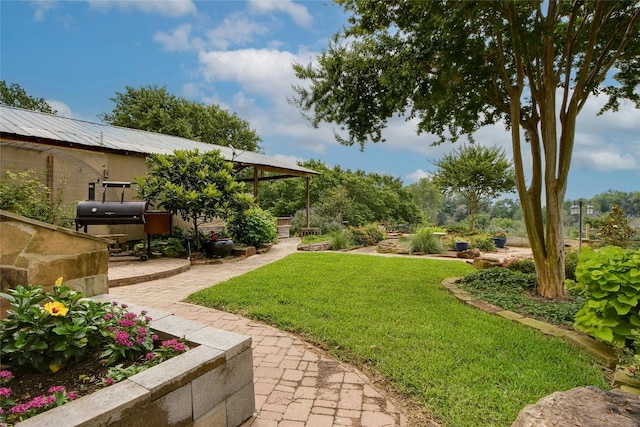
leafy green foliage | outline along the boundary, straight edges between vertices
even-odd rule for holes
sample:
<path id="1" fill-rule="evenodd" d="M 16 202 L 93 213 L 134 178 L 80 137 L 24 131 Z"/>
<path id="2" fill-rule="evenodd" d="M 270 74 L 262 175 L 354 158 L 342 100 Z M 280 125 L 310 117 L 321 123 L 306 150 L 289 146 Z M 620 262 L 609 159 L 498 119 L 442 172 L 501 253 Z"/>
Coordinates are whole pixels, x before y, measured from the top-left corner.
<path id="1" fill-rule="evenodd" d="M 36 111 L 52 114 L 56 114 L 58 112 L 50 106 L 45 100 L 44 98 L 36 98 L 29 95 L 27 93 L 21 86 L 16 83 L 9 84 L 3 79 L 0 83 L 0 104 Z"/>
<path id="2" fill-rule="evenodd" d="M 627 346 L 634 337 L 633 331 L 640 328 L 640 251 L 634 250 L 627 250 L 614 246 L 609 246 L 598 250 L 594 250 L 588 247 L 584 248 L 578 256 L 579 261 L 575 274 L 577 280 L 585 289 L 588 300 L 585 305 L 576 315 L 575 327 L 606 343 L 610 343 L 620 347 Z"/>
<path id="3" fill-rule="evenodd" d="M 599 235 L 602 245 L 609 246 L 618 246 L 624 248 L 628 247 L 629 241 L 634 236 L 634 230 L 629 225 L 628 220 L 622 210 L 618 205 L 614 205 L 608 213 L 604 217 L 600 226 Z"/>
<path id="4" fill-rule="evenodd" d="M 250 126 L 248 122 L 216 105 L 207 105 L 189 101 L 184 98 L 175 96 L 167 92 L 165 87 L 151 86 L 142 86 L 137 89 L 129 86 L 125 87 L 126 91 L 122 93 L 116 92 L 116 96 L 110 99 L 115 103 L 113 112 L 100 115 L 103 121 L 112 125 L 161 133 L 223 146 L 231 146 L 238 150 L 261 151 L 259 146 L 260 138 Z"/>
<path id="5" fill-rule="evenodd" d="M 483 234 L 475 235 L 469 237 L 470 247 L 478 249 L 483 252 L 491 252 L 496 250 L 496 246 L 491 236 Z"/>
<path id="6" fill-rule="evenodd" d="M 409 238 L 409 251 L 411 254 L 415 253 L 436 254 L 440 254 L 445 250 L 443 249 L 440 237 L 433 234 L 432 228 L 421 228 Z"/>
<path id="7" fill-rule="evenodd" d="M 277 235 L 276 218 L 269 212 L 256 205 L 246 210 L 233 214 L 227 223 L 227 229 L 234 241 L 234 242 L 241 243 L 258 248 L 262 247 L 269 243 L 273 243 L 277 241 Z"/>
<path id="8" fill-rule="evenodd" d="M 81 298 L 82 294 L 72 291 L 66 286 L 55 286 L 52 294 L 44 291 L 41 287 L 27 287 L 19 286 L 14 290 L 9 290 L 9 294 L 0 293 L 0 296 L 8 301 L 11 307 L 6 318 L 0 321 L 0 353 L 9 363 L 17 366 L 28 365 L 40 371 L 52 370 L 54 372 L 70 359 L 79 360 L 92 348 L 96 348 L 101 341 L 99 328 L 103 323 L 102 316 L 107 313 L 105 305 Z"/>
<path id="9" fill-rule="evenodd" d="M 365 172 L 361 170 L 354 171 L 342 169 L 338 166 L 330 168 L 322 162 L 316 160 L 300 163 L 301 166 L 317 171 L 321 174 L 312 178 L 310 185 L 310 203 L 314 214 L 311 219 L 312 227 L 321 227 L 324 232 L 339 230 L 343 223 L 353 226 L 360 226 L 373 222 L 390 221 L 409 224 L 423 222 L 424 215 L 420 207 L 416 205 L 410 192 L 404 188 L 400 179 L 391 176 Z M 278 216 L 298 216 L 297 211 L 306 215 L 306 180 L 299 180 L 279 180 L 261 184 L 260 191 L 260 205 Z M 299 223 L 292 223 L 292 228 Z M 303 222 L 306 227 L 306 217 Z"/>
<path id="10" fill-rule="evenodd" d="M 525 263 L 512 263 L 515 269 L 503 268 L 493 268 L 480 270 L 463 277 L 459 282 L 459 286 L 474 295 L 483 300 L 496 305 L 506 310 L 511 310 L 526 316 L 532 317 L 555 324 L 563 324 L 569 326 L 573 324 L 576 312 L 584 305 L 585 298 L 574 294 L 567 300 L 556 300 L 532 298 L 536 283 L 535 274 L 519 272 L 516 268 L 522 268 Z"/>
<path id="11" fill-rule="evenodd" d="M 369 246 L 374 245 L 386 238 L 386 234 L 378 223 L 370 223 L 360 227 L 350 227 L 351 237 L 352 243 L 357 246 Z"/>
<path id="12" fill-rule="evenodd" d="M 602 110 L 617 110 L 622 99 L 629 99 L 640 108 L 640 93 L 636 90 L 640 72 L 636 59 L 640 56 L 640 46 L 637 23 L 640 16 L 639 2 L 513 2 L 509 1 L 459 2 L 388 0 L 382 3 L 353 0 L 337 0 L 351 14 L 348 23 L 334 38 L 320 56 L 306 65 L 294 64 L 294 70 L 298 78 L 306 81 L 294 88 L 295 94 L 291 101 L 301 109 L 316 127 L 322 122 L 337 124 L 336 139 L 345 146 L 384 141 L 383 132 L 389 121 L 401 116 L 416 123 L 417 132 L 437 135 L 440 142 L 457 140 L 464 134 L 471 138 L 480 127 L 502 123 L 510 130 L 515 175 L 526 230 L 531 239 L 537 265 L 538 291 L 541 295 L 556 298 L 565 296 L 562 266 L 563 248 L 553 243 L 563 238 L 562 207 L 557 201 L 564 197 L 570 168 L 578 115 L 590 97 L 603 92 L 610 97 Z"/>
<path id="13" fill-rule="evenodd" d="M 512 271 L 517 271 L 524 274 L 535 274 L 535 264 L 532 259 L 528 258 L 520 259 L 511 258 L 509 259 L 504 259 L 503 266 Z"/>
<path id="14" fill-rule="evenodd" d="M 503 193 L 513 192 L 515 188 L 515 173 L 511 163 L 506 157 L 505 152 L 497 147 L 485 147 L 477 145 L 465 145 L 455 150 L 452 154 L 447 154 L 435 163 L 437 170 L 434 176 L 434 183 L 444 190 L 457 193 L 463 196 L 467 202 L 469 217 L 469 231 L 473 230 L 476 217 L 481 206 Z"/>
<path id="15" fill-rule="evenodd" d="M 234 212 L 240 212 L 248 208 L 253 202 L 253 197 L 244 191 L 244 184 L 234 180 L 232 164 L 224 160 L 218 150 L 201 153 L 196 149 L 192 151 L 182 150 L 175 150 L 172 155 L 152 154 L 146 160 L 148 170 L 146 174 L 137 178 L 139 197 L 175 214 L 180 214 L 184 220 L 189 220 L 193 225 L 195 235 L 198 235 L 198 225 L 205 221 L 227 216 Z M 199 238 L 196 242 L 199 249 Z"/>
<path id="16" fill-rule="evenodd" d="M 344 229 L 340 231 L 335 231 L 330 233 L 330 243 L 329 247 L 333 250 L 338 250 L 347 249 L 352 246 L 352 241 L 351 230 L 347 229 Z"/>
<path id="17" fill-rule="evenodd" d="M 34 175 L 33 171 L 14 172 L 6 171 L 0 182 L 0 209 L 6 210 L 29 218 L 57 225 L 69 225 L 62 222 L 60 218 L 64 215 L 65 210 L 62 204 L 62 191 L 58 192 L 53 203 L 51 200 L 51 192 L 50 188 L 40 182 Z"/>
<path id="18" fill-rule="evenodd" d="M 599 368 L 586 355 L 561 340 L 543 335 L 508 320 L 482 312 L 463 304 L 442 289 L 443 278 L 466 275 L 474 269 L 465 263 L 421 258 L 381 257 L 331 252 L 297 253 L 241 276 L 191 295 L 189 301 L 257 319 L 303 336 L 343 360 L 371 370 L 441 420 L 443 425 L 473 427 L 510 425 L 523 406 L 555 391 L 586 385 L 607 388 L 607 382 Z"/>

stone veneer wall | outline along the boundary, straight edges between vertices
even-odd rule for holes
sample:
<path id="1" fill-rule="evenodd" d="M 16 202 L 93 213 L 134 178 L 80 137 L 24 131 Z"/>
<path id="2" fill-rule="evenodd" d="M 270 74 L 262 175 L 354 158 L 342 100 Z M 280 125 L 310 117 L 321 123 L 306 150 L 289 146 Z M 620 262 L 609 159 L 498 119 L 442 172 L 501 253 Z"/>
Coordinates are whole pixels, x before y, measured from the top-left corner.
<path id="1" fill-rule="evenodd" d="M 53 286 L 57 278 L 63 276 L 65 284 L 87 296 L 103 294 L 108 293 L 108 240 L 34 220 L 5 211 L 0 210 L 0 290 L 4 292 L 19 285 L 34 285 Z M 0 318 L 4 317 L 6 300 L 0 299 Z"/>

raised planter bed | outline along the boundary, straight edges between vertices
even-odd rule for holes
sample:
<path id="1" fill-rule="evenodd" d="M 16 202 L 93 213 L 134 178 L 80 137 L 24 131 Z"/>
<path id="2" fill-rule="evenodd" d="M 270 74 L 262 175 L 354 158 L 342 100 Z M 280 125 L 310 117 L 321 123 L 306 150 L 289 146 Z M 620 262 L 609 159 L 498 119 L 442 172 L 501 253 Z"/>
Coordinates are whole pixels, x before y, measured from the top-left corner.
<path id="1" fill-rule="evenodd" d="M 183 338 L 197 346 L 187 352 L 102 390 L 18 423 L 16 427 L 53 426 L 155 426 L 236 427 L 255 414 L 255 404 L 251 341 L 250 337 L 217 329 L 175 316 L 170 313 L 129 304 L 129 310 L 135 312 L 146 310 L 153 320 L 150 324 L 153 330 L 162 335 Z M 102 301 L 110 301 L 115 299 L 107 295 L 100 295 L 93 298 Z"/>

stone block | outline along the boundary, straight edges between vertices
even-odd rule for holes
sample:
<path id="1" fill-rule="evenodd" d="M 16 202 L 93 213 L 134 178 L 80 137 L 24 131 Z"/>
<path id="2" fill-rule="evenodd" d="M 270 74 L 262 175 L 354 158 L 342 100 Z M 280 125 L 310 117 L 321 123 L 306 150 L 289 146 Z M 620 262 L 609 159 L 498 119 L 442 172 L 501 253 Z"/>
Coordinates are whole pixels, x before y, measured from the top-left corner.
<path id="1" fill-rule="evenodd" d="M 224 401 L 200 417 L 194 419 L 193 427 L 227 427 L 226 416 L 226 405 Z"/>
<path id="2" fill-rule="evenodd" d="M 168 334 L 183 338 L 190 334 L 206 327 L 205 325 L 194 321 L 171 316 L 153 320 L 150 324 L 152 328 L 160 330 Z"/>
<path id="3" fill-rule="evenodd" d="M 237 426 L 255 414 L 255 398 L 253 382 L 246 384 L 243 388 L 228 399 L 226 407 L 227 415 L 227 427 Z"/>
<path id="4" fill-rule="evenodd" d="M 238 354 L 246 350 L 251 348 L 251 338 L 248 336 L 213 328 L 203 328 L 186 334 L 185 339 L 195 343 L 204 344 L 225 351 L 228 359 L 234 357 Z"/>
<path id="5" fill-rule="evenodd" d="M 14 222 L 7 218 L 3 215 L 0 219 L 0 265 L 14 265 L 16 261 L 21 253 L 23 248 L 26 247 L 31 238 L 35 235 L 35 228 L 22 224 L 18 222 Z"/>
<path id="6" fill-rule="evenodd" d="M 583 334 L 571 331 L 568 331 L 564 336 L 566 340 L 575 344 L 582 348 L 606 366 L 613 369 L 617 365 L 618 360 L 612 348 L 590 337 Z"/>
<path id="7" fill-rule="evenodd" d="M 565 392 L 556 392 L 541 399 L 537 403 L 527 406 L 521 410 L 512 427 L 554 426 L 561 427 L 571 427 L 575 426 L 586 427 L 638 427 L 640 420 L 640 397 L 617 390 L 606 392 L 594 387 L 578 387 Z"/>
<path id="8" fill-rule="evenodd" d="M 225 363 L 225 357 L 222 351 L 205 346 L 199 346 L 162 363 L 163 369 L 150 369 L 143 371 L 132 377 L 129 380 L 151 391 L 151 399 L 155 399 L 190 382 Z"/>
<path id="9" fill-rule="evenodd" d="M 132 426 L 141 427 L 155 427 L 159 426 L 186 427 L 191 425 L 192 421 L 191 383 L 175 390 L 160 398 L 153 401 L 138 412 L 122 419 L 117 422 L 110 425 L 110 427 L 128 427 Z"/>
<path id="10" fill-rule="evenodd" d="M 125 418 L 136 411 L 140 406 L 149 404 L 151 400 L 151 393 L 143 387 L 128 380 L 125 380 L 97 392 L 48 411 L 19 423 L 20 427 L 50 427 L 55 419 L 55 425 L 64 426 L 77 426 L 81 425 L 102 426 L 107 426 L 120 419 Z"/>

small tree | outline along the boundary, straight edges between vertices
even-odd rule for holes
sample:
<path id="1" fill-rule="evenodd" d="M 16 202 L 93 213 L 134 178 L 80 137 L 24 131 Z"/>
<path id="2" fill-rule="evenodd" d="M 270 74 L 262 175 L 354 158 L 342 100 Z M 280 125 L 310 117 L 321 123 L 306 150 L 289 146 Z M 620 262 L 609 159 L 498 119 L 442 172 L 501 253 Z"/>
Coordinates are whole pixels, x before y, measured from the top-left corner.
<path id="1" fill-rule="evenodd" d="M 614 205 L 610 211 L 605 216 L 602 222 L 599 233 L 603 244 L 606 245 L 618 246 L 624 248 L 628 246 L 630 240 L 634 233 L 634 230 L 629 226 L 628 221 L 622 209 L 618 205 Z"/>
<path id="2" fill-rule="evenodd" d="M 231 162 L 226 162 L 218 150 L 200 153 L 197 149 L 193 151 L 175 150 L 172 155 L 154 154 L 148 157 L 146 161 L 148 173 L 135 179 L 139 187 L 139 197 L 151 203 L 156 202 L 159 207 L 166 209 L 175 214 L 179 213 L 185 221 L 190 220 L 193 225 L 196 238 L 196 247 L 199 251 L 198 225 L 217 217 L 222 217 L 248 208 L 253 201 L 252 196 L 244 192 L 244 184 L 235 181 Z"/>
<path id="3" fill-rule="evenodd" d="M 515 173 L 513 167 L 506 157 L 504 151 L 496 147 L 490 148 L 472 145 L 464 145 L 435 163 L 438 169 L 434 176 L 434 182 L 445 191 L 460 194 L 467 202 L 467 211 L 469 219 L 469 231 L 473 231 L 475 220 L 482 205 L 488 202 L 503 193 L 513 192 L 515 188 Z"/>

